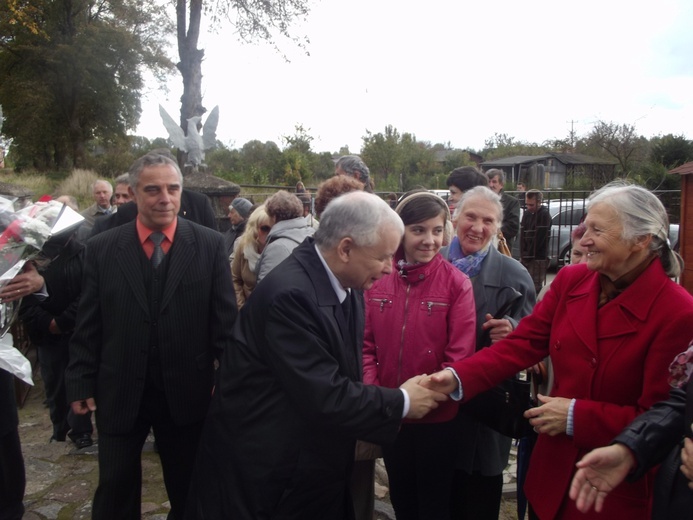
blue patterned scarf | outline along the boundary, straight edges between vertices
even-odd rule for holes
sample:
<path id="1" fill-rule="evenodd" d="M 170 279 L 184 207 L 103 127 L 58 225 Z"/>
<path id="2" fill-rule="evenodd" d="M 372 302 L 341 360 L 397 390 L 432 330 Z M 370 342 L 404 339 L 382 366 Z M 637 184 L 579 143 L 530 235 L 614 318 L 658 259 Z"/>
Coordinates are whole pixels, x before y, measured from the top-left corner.
<path id="1" fill-rule="evenodd" d="M 482 263 L 489 251 L 490 243 L 483 249 L 469 255 L 465 256 L 461 249 L 458 237 L 455 235 L 449 247 L 449 260 L 453 265 L 464 273 L 470 278 L 477 276 L 481 270 Z"/>

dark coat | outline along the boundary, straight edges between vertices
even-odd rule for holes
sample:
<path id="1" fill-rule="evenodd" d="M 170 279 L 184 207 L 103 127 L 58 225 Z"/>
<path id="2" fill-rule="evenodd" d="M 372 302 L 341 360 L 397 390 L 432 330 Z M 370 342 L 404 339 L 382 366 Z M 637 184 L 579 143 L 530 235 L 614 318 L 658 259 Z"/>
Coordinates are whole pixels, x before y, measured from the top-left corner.
<path id="1" fill-rule="evenodd" d="M 520 204 L 519 200 L 503 191 L 501 194 L 501 202 L 503 209 L 503 218 L 501 230 L 505 238 L 508 243 L 508 247 L 512 250 L 512 246 L 520 230 Z"/>
<path id="2" fill-rule="evenodd" d="M 551 217 L 548 208 L 543 205 L 539 205 L 537 212 L 533 214 L 525 209 L 521 224 L 521 256 L 522 260 L 544 260 L 548 258 L 548 254 L 551 225 Z"/>
<path id="3" fill-rule="evenodd" d="M 85 270 L 75 332 L 70 343 L 70 364 L 66 372 L 68 401 L 73 402 L 94 396 L 98 409 L 96 420 L 99 430 L 114 435 L 129 432 L 137 416 L 144 391 L 152 326 L 156 326 L 159 340 L 159 358 L 164 389 L 173 420 L 178 426 L 204 420 L 213 387 L 214 359 L 227 347 L 236 313 L 235 298 L 222 238 L 219 233 L 179 218 L 172 248 L 158 316 L 151 316 L 142 267 L 146 257 L 138 239 L 135 221 L 98 235 L 88 242 L 85 260 Z"/>
<path id="4" fill-rule="evenodd" d="M 623 483 L 610 495 L 601 513 L 579 513 L 568 493 L 576 462 L 592 449 L 606 445 L 640 414 L 668 396 L 668 367 L 675 355 L 686 349 L 690 338 L 690 324 L 693 319 L 693 297 L 667 277 L 659 260 L 654 260 L 640 276 L 617 297 L 598 308 L 600 289 L 599 274 L 581 265 L 567 266 L 560 270 L 546 295 L 536 306 L 532 314 L 522 319 L 517 329 L 505 339 L 453 365 L 460 378 L 466 399 L 497 384 L 504 379 L 540 361 L 550 353 L 554 374 L 553 397 L 575 398 L 573 435 L 540 435 L 531 457 L 525 492 L 539 518 L 632 520 L 645 519 L 652 488 L 651 474 L 635 483 Z"/>
<path id="5" fill-rule="evenodd" d="M 487 346 L 488 334 L 482 329 L 487 312 L 494 315 L 512 295 L 509 287 L 518 291 L 522 295 L 511 308 L 506 317 L 516 327 L 521 318 L 531 313 L 536 301 L 534 285 L 527 271 L 519 262 L 498 252 L 495 248 L 491 247 L 480 272 L 472 281 L 476 311 L 476 350 Z M 465 413 L 462 407 L 455 422 L 458 433 L 458 442 L 456 467 L 471 475 L 475 470 L 486 476 L 500 475 L 507 465 L 512 440 L 489 428 Z"/>
<path id="6" fill-rule="evenodd" d="M 341 306 L 311 239 L 307 239 L 258 285 L 242 309 L 234 330 L 233 344 L 224 355 L 213 400 L 202 436 L 186 519 L 342 519 L 351 516 L 347 484 L 357 438 L 379 443 L 392 442 L 400 425 L 404 402 L 402 391 L 361 384 L 361 351 L 364 321 L 363 296 L 355 290 L 352 311 L 355 321 L 353 328 L 347 328 Z"/>
<path id="7" fill-rule="evenodd" d="M 26 326 L 30 338 L 33 343 L 40 346 L 61 345 L 66 349 L 68 339 L 75 326 L 77 308 L 80 297 L 84 246 L 73 236 L 58 255 L 45 269 L 39 268 L 39 272 L 43 277 L 49 297 L 45 299 L 39 298 L 32 294 L 23 299 L 20 307 L 19 316 Z M 62 332 L 61 334 L 53 334 L 48 330 L 53 319 Z"/>
<path id="8" fill-rule="evenodd" d="M 217 230 L 217 222 L 209 199 L 206 195 L 189 190 L 184 189 L 181 193 L 181 203 L 178 215 L 183 218 L 214 230 Z M 96 219 L 89 237 L 93 237 L 102 232 L 124 224 L 135 219 L 137 215 L 137 205 L 133 200 L 120 206 L 116 212 L 106 217 Z"/>
<path id="9" fill-rule="evenodd" d="M 693 437 L 690 426 L 693 422 L 693 379 L 690 379 L 685 391 L 681 389 L 672 389 L 669 400 L 658 403 L 650 410 L 636 418 L 614 441 L 628 446 L 636 457 L 637 467 L 634 473 L 628 476 L 631 482 L 642 477 L 652 468 L 660 464 L 655 483 L 652 520 L 693 519 L 693 493 L 688 487 L 689 480 L 680 472 L 681 460 L 681 452 L 684 437 Z"/>

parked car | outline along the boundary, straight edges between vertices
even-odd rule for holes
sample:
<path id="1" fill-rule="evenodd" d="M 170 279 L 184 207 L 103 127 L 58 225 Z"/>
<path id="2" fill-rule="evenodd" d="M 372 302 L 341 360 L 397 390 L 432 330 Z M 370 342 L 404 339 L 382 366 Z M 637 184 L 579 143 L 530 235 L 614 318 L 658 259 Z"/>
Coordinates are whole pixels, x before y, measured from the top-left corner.
<path id="1" fill-rule="evenodd" d="M 549 201 L 549 211 L 552 218 L 552 223 L 550 240 L 549 245 L 549 268 L 559 268 L 570 263 L 570 256 L 572 247 L 571 238 L 572 231 L 577 227 L 584 218 L 585 214 L 585 201 L 581 199 L 556 200 Z"/>

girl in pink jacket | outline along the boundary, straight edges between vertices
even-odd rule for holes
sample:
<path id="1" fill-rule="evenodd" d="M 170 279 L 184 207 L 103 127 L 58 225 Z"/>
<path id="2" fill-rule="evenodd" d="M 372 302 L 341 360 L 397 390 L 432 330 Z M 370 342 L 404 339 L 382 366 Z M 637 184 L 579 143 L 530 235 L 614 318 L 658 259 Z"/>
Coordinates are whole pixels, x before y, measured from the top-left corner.
<path id="1" fill-rule="evenodd" d="M 394 260 L 393 272 L 379 280 L 366 293 L 366 324 L 363 355 L 364 383 L 396 388 L 412 376 L 432 373 L 475 352 L 476 314 L 470 279 L 439 255 L 440 248 L 448 243 L 452 232 L 448 206 L 439 196 L 426 191 L 406 193 L 396 208 L 405 225 L 404 237 Z M 456 416 L 457 404 L 453 401 L 447 401 L 423 419 L 405 422 L 395 442 L 382 448 L 389 480 L 391 500 L 398 520 L 407 519 L 450 520 L 449 502 L 454 465 L 454 431 L 450 422 Z"/>

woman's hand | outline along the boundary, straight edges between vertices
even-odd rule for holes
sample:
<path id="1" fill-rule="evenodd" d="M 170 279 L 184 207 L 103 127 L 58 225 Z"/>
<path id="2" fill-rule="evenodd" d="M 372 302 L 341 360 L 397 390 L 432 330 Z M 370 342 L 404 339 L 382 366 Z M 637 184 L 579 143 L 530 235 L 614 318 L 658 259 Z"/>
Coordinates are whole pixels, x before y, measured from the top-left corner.
<path id="1" fill-rule="evenodd" d="M 506 319 L 495 319 L 492 315 L 487 313 L 485 316 L 486 321 L 482 326 L 483 330 L 489 331 L 489 336 L 493 344 L 503 339 L 514 330 L 510 321 Z"/>
<path id="2" fill-rule="evenodd" d="M 533 426 L 535 432 L 547 434 L 553 436 L 566 432 L 568 413 L 571 400 L 566 398 L 552 397 L 544 396 L 538 393 L 537 397 L 541 405 L 530 409 L 524 413 L 524 417 L 529 419 L 530 424 Z"/>
<path id="3" fill-rule="evenodd" d="M 688 486 L 691 489 L 693 489 L 693 441 L 687 437 L 684 441 L 684 446 L 681 451 L 681 455 L 682 463 L 680 470 L 689 481 Z"/>
<path id="4" fill-rule="evenodd" d="M 625 445 L 619 444 L 595 449 L 583 457 L 577 464 L 578 469 L 572 481 L 569 493 L 570 498 L 576 501 L 576 508 L 585 514 L 594 506 L 596 512 L 600 512 L 603 506 L 604 501 L 610 491 L 620 484 L 635 466 L 635 460 L 632 453 Z"/>

